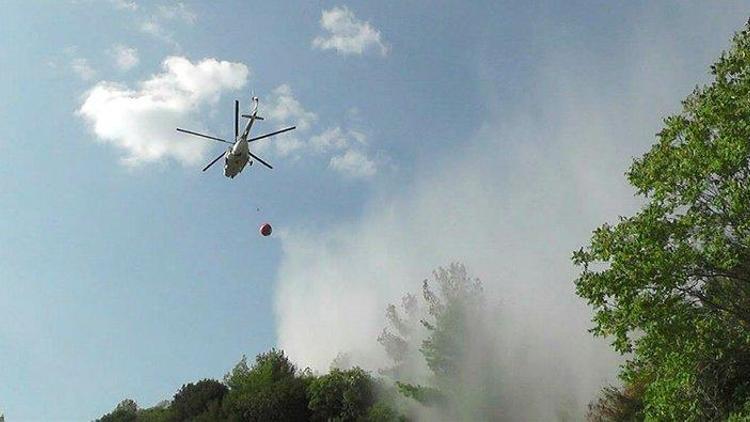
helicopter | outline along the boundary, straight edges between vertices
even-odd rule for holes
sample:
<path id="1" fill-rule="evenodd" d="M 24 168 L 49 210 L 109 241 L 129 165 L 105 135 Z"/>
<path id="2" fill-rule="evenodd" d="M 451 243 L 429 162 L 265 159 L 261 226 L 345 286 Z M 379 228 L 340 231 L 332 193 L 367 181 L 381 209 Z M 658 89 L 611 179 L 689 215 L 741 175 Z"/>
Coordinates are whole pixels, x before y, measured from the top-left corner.
<path id="1" fill-rule="evenodd" d="M 242 117 L 249 119 L 242 133 L 239 133 L 239 125 L 240 109 L 239 100 L 235 100 L 235 137 L 233 142 L 220 138 L 176 127 L 176 131 L 228 144 L 230 145 L 227 150 L 217 157 L 202 169 L 204 172 L 223 157 L 225 159 L 224 172 L 225 176 L 232 179 L 244 169 L 246 165 L 253 165 L 252 158 L 270 169 L 274 169 L 271 165 L 250 151 L 249 144 L 256 141 L 270 137 L 289 131 L 294 130 L 296 126 L 289 127 L 259 136 L 248 139 L 252 126 L 256 120 L 264 120 L 264 118 L 258 115 L 258 107 L 259 101 L 258 97 L 253 95 L 252 99 L 253 105 L 250 114 L 242 114 Z"/>

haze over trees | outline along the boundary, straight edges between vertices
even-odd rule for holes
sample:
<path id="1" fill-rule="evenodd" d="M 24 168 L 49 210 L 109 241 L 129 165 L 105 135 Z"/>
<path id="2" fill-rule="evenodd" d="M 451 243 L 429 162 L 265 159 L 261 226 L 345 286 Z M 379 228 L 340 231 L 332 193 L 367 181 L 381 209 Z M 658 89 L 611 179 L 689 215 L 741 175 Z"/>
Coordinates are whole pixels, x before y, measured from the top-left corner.
<path id="1" fill-rule="evenodd" d="M 483 294 L 481 282 L 468 276 L 466 269 L 462 264 L 452 264 L 446 268 L 439 268 L 433 274 L 438 290 L 434 292 L 426 279 L 423 284 L 422 302 L 412 295 L 405 296 L 404 305 L 410 315 L 404 320 L 393 304 L 386 309 L 386 316 L 391 326 L 398 327 L 396 335 L 385 329 L 379 340 L 393 360 L 395 366 L 378 371 L 386 378 L 375 377 L 361 368 L 349 365 L 345 355 L 340 355 L 327 374 L 315 374 L 308 369 L 299 370 L 282 351 L 273 349 L 256 357 L 251 365 L 244 356 L 221 381 L 207 379 L 183 385 L 172 400 L 143 410 L 131 399 L 124 400 L 111 412 L 99 418 L 100 422 L 141 421 L 306 421 L 405 421 L 432 414 L 465 420 L 491 418 L 492 414 L 475 404 L 493 392 L 481 390 L 486 386 L 473 382 L 464 369 L 473 365 L 468 352 L 483 308 Z M 425 367 L 429 376 L 418 376 Z"/>
<path id="2" fill-rule="evenodd" d="M 393 381 L 401 394 L 436 412 L 443 418 L 458 420 L 491 420 L 501 417 L 499 390 L 496 384 L 497 363 L 490 360 L 492 344 L 487 340 L 488 332 L 484 293 L 481 281 L 470 277 L 464 265 L 455 262 L 446 268 L 439 268 L 433 272 L 432 286 L 428 280 L 424 280 L 420 299 L 411 293 L 403 297 L 400 309 L 390 304 L 386 311 L 388 325 L 378 339 L 393 363 L 391 367 L 385 368 L 380 372 Z"/>
<path id="3" fill-rule="evenodd" d="M 600 399 L 591 405 L 591 420 L 749 420 L 750 416 L 750 23 L 735 36 L 732 45 L 710 69 L 714 79 L 708 86 L 696 88 L 683 102 L 682 112 L 666 118 L 656 144 L 643 156 L 634 162 L 627 174 L 628 179 L 645 201 L 640 211 L 612 225 L 604 224 L 595 231 L 589 245 L 574 253 L 573 261 L 583 269 L 576 281 L 577 293 L 594 308 L 594 334 L 612 338 L 614 348 L 629 357 L 621 372 L 623 388 L 605 388 Z"/>
<path id="4" fill-rule="evenodd" d="M 258 355 L 251 366 L 244 356 L 224 378 L 223 382 L 207 379 L 183 385 L 171 400 L 148 409 L 140 409 L 134 401 L 129 399 L 124 400 L 111 412 L 97 420 L 103 422 L 150 421 L 389 421 L 400 421 L 397 414 L 385 404 L 377 400 L 377 384 L 370 374 L 359 368 L 344 370 L 334 369 L 328 374 L 317 376 L 308 370 L 300 370 L 290 362 L 283 352 L 273 349 L 269 352 Z"/>
<path id="5" fill-rule="evenodd" d="M 698 88 L 683 102 L 682 112 L 666 118 L 655 145 L 633 163 L 626 176 L 645 202 L 638 212 L 596 229 L 588 245 L 573 253 L 573 262 L 581 268 L 575 283 L 576 291 L 594 310 L 592 334 L 610 339 L 625 360 L 620 373 L 621 385 L 605 387 L 589 405 L 588 418 L 593 421 L 658 421 L 750 420 L 750 23 L 734 37 L 731 48 L 711 67 L 712 83 Z M 101 417 L 99 421 L 288 421 L 514 420 L 504 409 L 510 400 L 491 340 L 494 329 L 489 322 L 482 283 L 471 276 L 463 265 L 455 263 L 435 271 L 431 280 L 424 280 L 420 294 L 407 293 L 399 305 L 389 305 L 385 311 L 386 327 L 377 339 L 391 363 L 374 373 L 351 364 L 345 353 L 335 360 L 328 373 L 318 374 L 296 367 L 280 349 L 259 354 L 252 363 L 243 357 L 222 381 L 206 379 L 183 385 L 170 400 L 143 410 L 132 400 L 123 400 L 113 411 Z M 571 420 L 572 409 L 562 407 L 556 419 Z"/>

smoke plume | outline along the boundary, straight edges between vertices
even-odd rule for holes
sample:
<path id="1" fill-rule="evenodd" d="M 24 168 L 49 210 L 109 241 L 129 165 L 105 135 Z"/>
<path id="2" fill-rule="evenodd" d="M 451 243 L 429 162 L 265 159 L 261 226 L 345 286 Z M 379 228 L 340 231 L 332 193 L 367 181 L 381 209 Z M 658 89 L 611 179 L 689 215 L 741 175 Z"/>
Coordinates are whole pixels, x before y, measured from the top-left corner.
<path id="1" fill-rule="evenodd" d="M 385 308 L 407 293 L 420 293 L 421 283 L 434 268 L 458 260 L 483 282 L 489 307 L 484 328 L 472 350 L 477 356 L 491 350 L 502 401 L 480 405 L 494 407 L 510 420 L 581 419 L 587 406 L 604 384 L 615 383 L 619 357 L 610 350 L 606 340 L 593 338 L 586 330 L 591 327 L 589 308 L 575 296 L 573 282 L 577 273 L 570 261 L 571 252 L 584 244 L 596 226 L 633 212 L 639 204 L 623 175 L 634 156 L 642 154 L 652 142 L 664 116 L 679 110 L 679 102 L 707 73 L 707 67 L 742 24 L 741 12 L 656 8 L 646 11 L 621 37 L 605 40 L 606 54 L 593 54 L 586 45 L 557 43 L 547 34 L 540 34 L 541 56 L 527 98 L 510 106 L 492 93 L 500 91 L 488 81 L 483 88 L 491 113 L 468 141 L 456 139 L 455 146 L 433 158 L 431 164 L 418 163 L 415 180 L 385 189 L 374 196 L 359 219 L 318 231 L 312 228 L 291 230 L 283 238 L 283 258 L 278 276 L 277 309 L 279 346 L 298 362 L 323 371 L 340 352 L 347 353 L 353 362 L 373 370 L 389 366 L 384 352 L 376 340 L 385 324 Z M 466 373 L 482 374 L 482 368 L 466 368 Z"/>

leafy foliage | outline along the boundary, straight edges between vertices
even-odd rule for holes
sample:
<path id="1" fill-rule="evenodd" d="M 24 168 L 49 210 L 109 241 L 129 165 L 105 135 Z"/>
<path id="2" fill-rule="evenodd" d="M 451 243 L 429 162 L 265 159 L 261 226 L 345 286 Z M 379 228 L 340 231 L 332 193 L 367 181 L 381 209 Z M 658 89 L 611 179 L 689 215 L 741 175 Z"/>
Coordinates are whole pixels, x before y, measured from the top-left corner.
<path id="1" fill-rule="evenodd" d="M 445 403 L 445 398 L 439 389 L 419 385 L 415 385 L 406 383 L 402 383 L 397 381 L 396 386 L 399 392 L 404 396 L 413 399 L 422 404 L 429 406 L 441 404 Z"/>
<path id="2" fill-rule="evenodd" d="M 165 422 L 175 420 L 185 420 L 183 419 L 173 419 L 172 414 L 169 408 L 169 403 L 160 404 L 150 408 L 144 409 L 139 408 L 136 402 L 131 399 L 125 399 L 119 403 L 113 411 L 103 416 L 97 421 L 104 422 Z"/>
<path id="3" fill-rule="evenodd" d="M 273 349 L 269 352 L 258 355 L 253 366 L 249 368 L 245 357 L 240 361 L 230 373 L 226 375 L 224 380 L 229 389 L 224 408 L 230 420 L 247 421 L 271 421 L 308 420 L 310 416 L 306 394 L 307 378 L 300 376 L 295 365 L 290 362 L 283 352 Z"/>
<path id="4" fill-rule="evenodd" d="M 401 306 L 402 312 L 400 312 L 395 305 L 389 304 L 386 309 L 386 318 L 393 332 L 386 327 L 378 338 L 378 342 L 384 347 L 386 353 L 393 363 L 391 367 L 380 370 L 381 374 L 387 375 L 392 378 L 399 379 L 407 376 L 407 368 L 411 362 L 415 349 L 413 344 L 414 342 L 415 329 L 419 320 L 419 307 L 417 298 L 413 294 L 408 294 L 402 298 Z"/>
<path id="5" fill-rule="evenodd" d="M 288 359 L 282 351 L 274 350 L 258 355 L 251 367 L 244 356 L 224 378 L 224 383 L 209 379 L 183 385 L 170 403 L 166 401 L 147 409 L 140 409 L 135 401 L 128 399 L 123 401 L 111 412 L 98 419 L 103 422 L 242 421 L 406 421 L 403 417 L 390 406 L 388 394 L 382 394 L 382 384 L 361 368 L 343 369 L 334 368 L 327 374 L 315 376 L 309 370 L 299 371 Z"/>
<path id="6" fill-rule="evenodd" d="M 373 381 L 369 374 L 360 368 L 354 368 L 349 370 L 332 369 L 328 374 L 313 379 L 308 387 L 309 407 L 313 413 L 313 420 L 320 421 L 353 421 L 364 416 L 375 401 Z"/>
<path id="7" fill-rule="evenodd" d="M 159 404 L 153 407 L 145 409 L 140 409 L 137 413 L 137 422 L 165 422 L 179 420 L 172 416 L 172 413 L 169 407 L 169 403 L 164 404 Z M 207 419 L 194 418 L 192 419 L 186 419 L 194 421 L 201 420 L 207 421 Z"/>
<path id="8" fill-rule="evenodd" d="M 137 421 L 137 414 L 139 409 L 137 403 L 131 399 L 126 399 L 121 401 L 111 413 L 105 415 L 97 421 L 101 422 L 133 422 Z"/>
<path id="9" fill-rule="evenodd" d="M 590 404 L 587 416 L 587 420 L 593 422 L 631 422 L 643 420 L 643 391 L 632 388 L 626 388 L 622 391 L 612 386 L 607 386 L 602 392 L 602 396 L 595 402 Z"/>
<path id="10" fill-rule="evenodd" d="M 643 391 L 644 417 L 662 420 L 702 420 L 722 418 L 743 407 L 750 397 L 750 134 L 750 26 L 734 36 L 733 46 L 710 68 L 715 80 L 710 85 L 696 89 L 683 103 L 683 111 L 665 119 L 665 126 L 658 134 L 658 141 L 649 152 L 634 162 L 627 175 L 630 182 L 647 201 L 643 209 L 634 216 L 621 218 L 616 225 L 603 225 L 594 232 L 590 245 L 574 253 L 573 261 L 583 269 L 576 283 L 577 294 L 586 299 L 595 311 L 593 332 L 600 336 L 611 336 L 616 350 L 634 355 L 621 374 L 627 389 L 642 379 L 650 380 Z"/>
<path id="11" fill-rule="evenodd" d="M 407 418 L 400 414 L 390 406 L 383 402 L 378 402 L 371 406 L 365 416 L 359 419 L 360 422 L 406 422 Z"/>
<path id="12" fill-rule="evenodd" d="M 463 362 L 467 345 L 471 343 L 469 336 L 471 332 L 469 324 L 475 320 L 470 314 L 483 307 L 483 289 L 480 281 L 469 277 L 465 267 L 461 264 L 453 263 L 447 269 L 439 268 L 432 274 L 439 288 L 440 296 L 436 294 L 431 290 L 426 279 L 423 283 L 423 296 L 427 304 L 430 320 L 421 320 L 422 324 L 430 333 L 427 339 L 423 341 L 420 349 L 429 367 L 434 374 L 440 388 L 450 388 L 459 374 L 458 366 Z"/>
<path id="13" fill-rule="evenodd" d="M 190 383 L 183 386 L 175 395 L 170 407 L 171 407 L 172 419 L 177 421 L 200 420 L 219 420 L 224 419 L 222 408 L 222 401 L 228 392 L 228 388 L 223 384 L 215 380 L 205 379 L 194 384 Z"/>
<path id="14" fill-rule="evenodd" d="M 406 295 L 402 301 L 401 312 L 392 304 L 385 310 L 389 325 L 378 339 L 395 365 L 382 372 L 395 381 L 395 386 L 402 396 L 424 405 L 437 408 L 449 417 L 463 420 L 492 419 L 498 416 L 493 413 L 497 407 L 485 405 L 496 401 L 498 389 L 494 382 L 494 363 L 486 360 L 491 353 L 483 353 L 484 358 L 470 355 L 469 350 L 473 348 L 481 348 L 486 351 L 491 347 L 485 325 L 484 294 L 481 282 L 469 276 L 465 266 L 456 262 L 446 267 L 435 270 L 431 281 L 423 280 L 421 302 L 413 295 Z M 420 376 L 414 373 L 417 358 L 422 361 L 429 376 Z"/>

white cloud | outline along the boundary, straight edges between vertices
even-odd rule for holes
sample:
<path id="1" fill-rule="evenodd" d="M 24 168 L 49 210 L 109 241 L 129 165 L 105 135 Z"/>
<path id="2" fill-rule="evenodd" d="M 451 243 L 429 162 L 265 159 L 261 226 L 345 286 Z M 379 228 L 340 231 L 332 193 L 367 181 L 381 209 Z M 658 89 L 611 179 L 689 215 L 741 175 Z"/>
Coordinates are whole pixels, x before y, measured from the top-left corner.
<path id="1" fill-rule="evenodd" d="M 134 67 L 139 63 L 139 59 L 138 54 L 136 48 L 128 47 L 121 45 L 117 45 L 112 48 L 111 52 L 115 62 L 116 66 L 121 70 L 126 71 Z"/>
<path id="2" fill-rule="evenodd" d="M 96 71 L 91 67 L 87 59 L 83 58 L 73 58 L 70 64 L 71 68 L 81 79 L 86 81 L 92 79 L 96 75 Z"/>
<path id="3" fill-rule="evenodd" d="M 171 28 L 176 21 L 191 25 L 197 21 L 197 15 L 187 6 L 183 2 L 178 2 L 170 5 L 161 5 L 156 8 L 155 12 L 143 18 L 139 26 L 140 31 L 150 35 L 176 48 L 180 47 L 179 43 L 175 40 L 175 36 L 174 32 Z"/>
<path id="4" fill-rule="evenodd" d="M 174 34 L 170 31 L 164 28 L 160 21 L 156 18 L 150 17 L 141 22 L 140 27 L 141 32 L 148 34 L 168 44 L 170 44 L 174 47 L 179 47 L 179 45 L 174 39 Z"/>
<path id="5" fill-rule="evenodd" d="M 49 68 L 55 70 L 68 70 L 72 72 L 82 80 L 86 81 L 90 80 L 96 76 L 97 72 L 90 63 L 89 60 L 81 55 L 80 50 L 77 45 L 70 45 L 63 48 L 56 54 L 49 58 L 46 63 Z"/>
<path id="6" fill-rule="evenodd" d="M 306 144 L 303 140 L 312 126 L 319 117 L 313 112 L 306 110 L 295 97 L 289 85 L 283 84 L 273 90 L 267 106 L 261 105 L 260 114 L 267 118 L 269 122 L 280 128 L 282 126 L 295 125 L 298 129 L 252 146 L 260 152 L 267 153 L 280 157 L 286 157 L 298 155 L 305 149 Z"/>
<path id="7" fill-rule="evenodd" d="M 270 105 L 265 109 L 265 113 L 276 122 L 290 123 L 294 121 L 299 131 L 307 131 L 318 118 L 316 114 L 305 109 L 299 101 L 295 98 L 290 86 L 284 83 L 273 90 Z"/>
<path id="8" fill-rule="evenodd" d="M 314 47 L 324 50 L 333 49 L 342 55 L 353 54 L 361 55 L 369 49 L 378 50 L 382 56 L 387 55 L 389 48 L 382 42 L 380 31 L 371 26 L 369 22 L 364 22 L 356 18 L 354 14 L 346 6 L 338 7 L 323 11 L 320 22 L 321 26 L 328 34 L 315 37 L 312 43 Z"/>
<path id="9" fill-rule="evenodd" d="M 135 1 L 129 0 L 109 0 L 110 3 L 116 8 L 122 10 L 136 11 L 139 7 L 137 3 Z"/>
<path id="10" fill-rule="evenodd" d="M 330 128 L 321 133 L 310 138 L 310 144 L 317 152 L 327 152 L 333 150 L 338 150 L 347 148 L 350 144 L 345 132 L 339 127 Z"/>
<path id="11" fill-rule="evenodd" d="M 354 178 L 369 178 L 375 175 L 376 171 L 377 171 L 376 164 L 361 152 L 353 149 L 348 149 L 342 154 L 332 157 L 329 163 L 329 167 L 344 175 Z"/>
<path id="12" fill-rule="evenodd" d="M 350 130 L 344 131 L 339 126 L 325 130 L 325 131 L 310 138 L 310 145 L 316 153 L 327 154 L 334 154 L 329 161 L 329 168 L 347 177 L 364 179 L 369 178 L 375 175 L 377 171 L 377 165 L 364 151 L 367 145 L 367 140 L 364 134 L 355 130 Z"/>
<path id="13" fill-rule="evenodd" d="M 178 2 L 171 5 L 160 5 L 157 10 L 160 17 L 167 20 L 173 20 L 177 19 L 189 24 L 194 24 L 197 20 L 197 15 L 187 6 L 183 2 Z"/>
<path id="14" fill-rule="evenodd" d="M 310 136 L 319 118 L 314 112 L 307 110 L 295 96 L 290 86 L 285 84 L 275 88 L 272 92 L 267 106 L 261 105 L 260 114 L 268 118 L 268 122 L 279 128 L 283 126 L 296 125 L 298 130 L 281 135 L 266 142 L 254 143 L 253 148 L 260 153 L 278 157 L 287 157 L 298 159 L 307 153 L 326 158 L 329 162 L 328 167 L 346 177 L 365 179 L 372 177 L 377 171 L 377 164 L 367 156 L 367 138 L 365 134 L 353 129 L 343 129 L 339 126 L 329 128 L 315 135 Z"/>
<path id="15" fill-rule="evenodd" d="M 132 89 L 121 84 L 103 81 L 96 84 L 85 95 L 83 103 L 77 112 L 88 124 L 99 140 L 116 146 L 125 153 L 124 164 L 135 165 L 167 158 L 174 159 L 185 164 L 192 165 L 203 159 L 204 152 L 210 147 L 210 143 L 188 138 L 175 131 L 175 127 L 188 125 L 195 129 L 200 128 L 196 120 L 198 113 L 204 106 L 215 104 L 224 92 L 235 90 L 245 85 L 249 74 L 248 68 L 243 64 L 217 60 L 210 58 L 194 63 L 183 57 L 172 57 L 164 59 L 163 72 L 139 83 L 137 88 Z"/>

